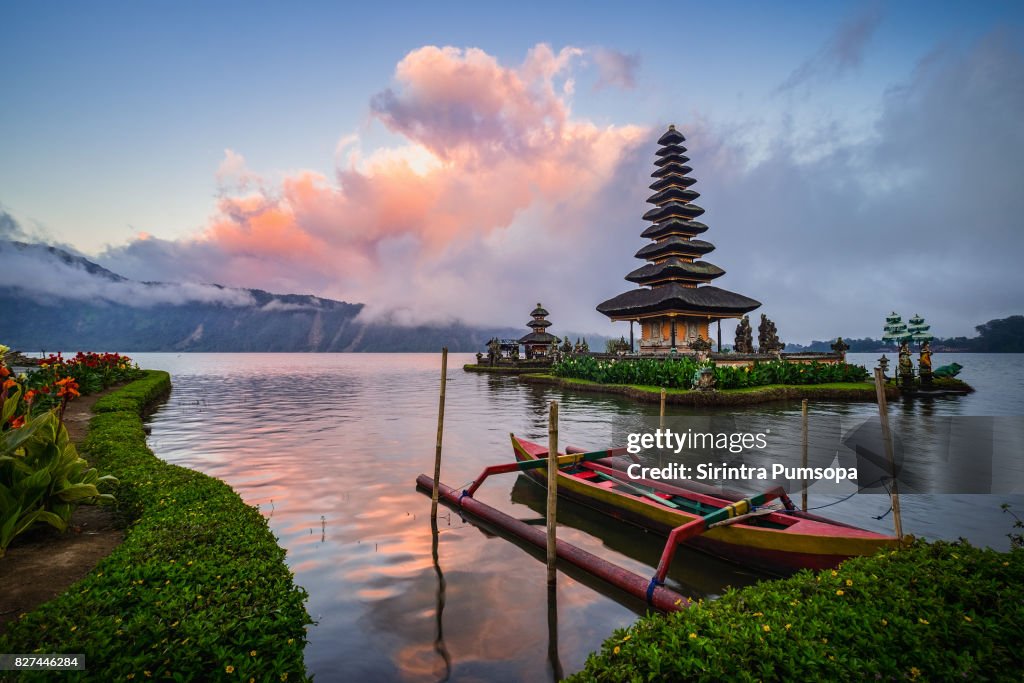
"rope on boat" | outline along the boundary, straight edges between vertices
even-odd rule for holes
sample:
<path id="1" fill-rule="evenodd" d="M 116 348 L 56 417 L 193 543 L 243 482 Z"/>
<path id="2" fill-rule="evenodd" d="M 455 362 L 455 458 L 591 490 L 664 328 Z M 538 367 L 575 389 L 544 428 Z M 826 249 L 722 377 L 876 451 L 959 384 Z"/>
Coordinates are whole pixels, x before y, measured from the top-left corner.
<path id="1" fill-rule="evenodd" d="M 648 604 L 653 604 L 653 595 L 656 587 L 664 584 L 658 580 L 657 575 L 655 575 L 651 580 L 648 586 L 646 593 L 647 600 Z"/>
<path id="2" fill-rule="evenodd" d="M 460 508 L 461 508 L 463 498 L 469 495 L 468 492 L 468 487 L 473 484 L 476 480 L 471 480 L 456 488 L 462 492 L 459 497 L 457 502 Z"/>
<path id="3" fill-rule="evenodd" d="M 894 510 L 891 502 L 887 511 L 881 515 L 874 517 L 875 520 L 880 520 L 886 517 L 889 513 Z M 880 480 L 883 486 L 890 495 L 890 502 L 892 499 L 891 492 L 884 482 L 884 480 Z"/>
<path id="4" fill-rule="evenodd" d="M 809 507 L 806 511 L 818 510 L 830 507 L 837 504 L 847 501 L 861 491 L 859 489 L 840 499 L 827 504 L 813 507 Z M 891 493 L 885 482 L 886 482 L 887 477 L 883 477 L 866 486 L 868 487 L 873 486 L 876 484 L 881 484 L 890 495 L 890 501 L 891 499 Z M 872 517 L 877 520 L 884 519 L 893 509 L 891 503 L 889 509 L 881 515 Z"/>

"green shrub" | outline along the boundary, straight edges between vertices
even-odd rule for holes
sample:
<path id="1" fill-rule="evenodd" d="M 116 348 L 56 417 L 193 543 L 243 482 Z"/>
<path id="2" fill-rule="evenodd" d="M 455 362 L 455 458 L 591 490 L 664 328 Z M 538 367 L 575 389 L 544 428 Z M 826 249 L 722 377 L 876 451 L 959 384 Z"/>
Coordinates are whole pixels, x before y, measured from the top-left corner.
<path id="1" fill-rule="evenodd" d="M 303 660 L 306 624 L 311 623 L 304 606 L 306 592 L 295 585 L 280 548 L 259 511 L 245 504 L 227 484 L 201 473 L 160 461 L 147 447 L 140 415 L 154 398 L 165 395 L 171 385 L 168 373 L 147 371 L 144 378 L 100 400 L 83 448 L 99 468 L 119 474 L 118 505 L 131 520 L 124 542 L 87 577 L 50 602 L 20 618 L 0 640 L 0 652 L 36 652 L 85 653 L 88 670 L 62 674 L 62 680 L 216 680 L 307 680 Z M 22 673 L 22 680 L 52 680 L 52 673 Z"/>
<path id="2" fill-rule="evenodd" d="M 846 561 L 837 571 L 801 572 L 789 578 L 728 591 L 720 598 L 671 615 L 648 615 L 628 629 L 616 631 L 572 680 L 582 681 L 929 680 L 1019 680 L 1024 661 L 1019 635 L 1024 627 L 1024 610 L 1019 591 L 1024 582 L 1024 549 L 1003 553 L 959 543 L 927 543 L 919 540 L 909 548 Z"/>
<path id="3" fill-rule="evenodd" d="M 661 360 L 649 359 L 598 360 L 589 356 L 572 356 L 552 364 L 551 374 L 561 377 L 586 380 L 606 384 L 622 384 L 684 389 L 692 389 L 699 364 L 689 357 Z M 755 362 L 752 367 L 715 366 L 716 389 L 731 389 L 778 384 L 783 385 L 798 385 L 864 381 L 869 376 L 865 368 L 845 363 L 826 364 L 814 362 L 805 364 L 783 361 Z"/>

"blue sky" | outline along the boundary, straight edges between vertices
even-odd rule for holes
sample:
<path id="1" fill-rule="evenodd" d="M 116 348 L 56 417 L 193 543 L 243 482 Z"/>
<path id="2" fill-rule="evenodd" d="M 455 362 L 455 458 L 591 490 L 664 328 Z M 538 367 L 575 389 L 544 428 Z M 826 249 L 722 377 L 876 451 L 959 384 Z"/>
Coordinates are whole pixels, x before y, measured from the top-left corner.
<path id="1" fill-rule="evenodd" d="M 5 106 L 0 107 L 0 205 L 29 234 L 125 265 L 124 253 L 141 233 L 178 245 L 201 239 L 224 210 L 217 202 L 227 192 L 217 175 L 228 149 L 241 156 L 269 195 L 289 177 L 312 171 L 331 181 L 346 161 L 337 151 L 339 139 L 355 135 L 364 158 L 379 150 L 425 143 L 398 124 L 388 125 L 370 103 L 387 88 L 408 96 L 415 84 L 396 82 L 396 67 L 407 55 L 425 46 L 477 48 L 507 69 L 517 69 L 536 45 L 583 50 L 555 79 L 560 104 L 572 120 L 589 122 L 599 129 L 635 126 L 653 131 L 635 159 L 625 152 L 599 193 L 602 202 L 617 199 L 625 216 L 635 215 L 630 241 L 615 242 L 606 257 L 612 289 L 628 286 L 618 278 L 633 267 L 628 258 L 640 244 L 643 185 L 618 188 L 629 166 L 648 168 L 658 130 L 670 121 L 708 133 L 703 148 L 691 148 L 713 242 L 724 252 L 721 234 L 752 229 L 716 222 L 710 188 L 772 159 L 784 145 L 787 160 L 813 163 L 842 147 L 849 156 L 879 137 L 878 125 L 901 92 L 912 88 L 930 64 L 968 61 L 984 44 L 1001 43 L 998 65 L 1017 78 L 1024 10 L 1021 2 L 895 3 L 534 3 L 490 7 L 477 3 L 300 3 L 11 3 L 4 9 L 0 61 Z M 288 285 L 355 301 L 378 295 L 382 309 L 396 302 L 393 295 L 319 277 L 306 281 L 239 270 L 229 284 L 271 287 Z M 501 230 L 513 235 L 516 221 L 542 220 L 551 213 L 528 201 Z M 949 311 L 948 333 L 965 333 L 983 320 L 968 319 L 966 310 Z M 741 280 L 721 285 L 765 300 L 763 281 Z M 737 249 L 715 260 L 732 273 L 745 268 L 746 256 Z M 433 275 L 460 262 L 450 251 L 426 266 Z M 775 215 L 800 206 L 800 199 L 783 197 L 763 211 Z M 403 248 L 397 243 L 373 242 L 374 259 Z M 800 336 L 830 334 L 796 318 Z M 523 226 L 523 239 L 542 235 L 556 226 Z M 590 310 L 572 322 L 597 326 L 601 319 Z M 182 277 L 211 278 L 218 273 L 182 269 Z M 602 54 L 624 69 L 610 79 Z M 945 240 L 957 235 L 952 225 L 933 232 Z M 1012 99 L 998 119 L 1021 113 Z M 868 334 L 869 310 L 853 332 Z M 174 274 L 173 262 L 155 269 L 164 277 Z"/>

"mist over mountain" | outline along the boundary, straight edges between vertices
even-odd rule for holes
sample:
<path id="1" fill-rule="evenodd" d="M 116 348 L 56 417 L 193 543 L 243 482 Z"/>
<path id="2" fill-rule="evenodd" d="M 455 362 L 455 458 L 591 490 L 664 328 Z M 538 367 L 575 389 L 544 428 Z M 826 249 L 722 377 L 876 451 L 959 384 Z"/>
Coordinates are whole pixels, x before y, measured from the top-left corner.
<path id="1" fill-rule="evenodd" d="M 256 352 L 412 352 L 435 351 L 446 345 L 452 352 L 481 351 L 491 337 L 517 338 L 529 331 L 524 327 L 474 327 L 460 321 L 406 327 L 385 318 L 362 320 L 364 305 L 301 294 L 275 294 L 256 289 L 229 288 L 214 284 L 142 282 L 126 278 L 65 249 L 44 245 L 0 240 L 0 342 L 23 351 L 94 349 L 128 351 Z M 510 319 L 525 322 L 533 302 L 524 302 L 523 313 Z M 591 344 L 603 344 L 605 339 L 590 335 Z M 575 339 L 578 333 L 561 332 Z"/>

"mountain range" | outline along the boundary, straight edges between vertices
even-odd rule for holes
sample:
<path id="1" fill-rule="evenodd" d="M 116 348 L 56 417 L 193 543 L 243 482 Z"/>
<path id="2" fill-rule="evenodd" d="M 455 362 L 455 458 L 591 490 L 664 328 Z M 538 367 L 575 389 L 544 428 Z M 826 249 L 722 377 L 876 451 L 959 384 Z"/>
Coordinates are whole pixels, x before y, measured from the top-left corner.
<path id="1" fill-rule="evenodd" d="M 446 346 L 453 352 L 481 352 L 491 337 L 518 338 L 530 331 L 525 327 L 475 327 L 460 321 L 415 326 L 361 320 L 364 305 L 309 295 L 271 293 L 257 289 L 230 288 L 214 284 L 143 282 L 131 280 L 59 247 L 0 240 L 0 342 L 21 351 L 80 350 L 228 352 L 429 352 Z M 593 348 L 603 348 L 605 338 L 587 334 Z M 578 333 L 561 333 L 575 340 Z"/>

